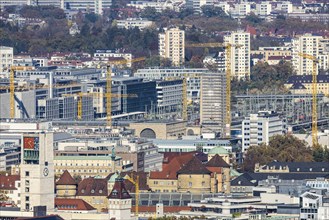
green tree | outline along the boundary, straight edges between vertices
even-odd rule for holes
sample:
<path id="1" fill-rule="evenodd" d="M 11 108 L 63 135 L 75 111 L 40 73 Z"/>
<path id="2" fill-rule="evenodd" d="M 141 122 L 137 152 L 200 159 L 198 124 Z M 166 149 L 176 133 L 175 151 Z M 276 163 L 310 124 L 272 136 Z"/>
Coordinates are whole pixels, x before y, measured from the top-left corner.
<path id="1" fill-rule="evenodd" d="M 160 12 L 159 14 L 154 7 L 147 7 L 141 12 L 140 16 L 143 18 L 149 19 L 149 20 L 153 21 L 157 20 L 160 16 Z"/>
<path id="2" fill-rule="evenodd" d="M 201 7 L 202 11 L 202 14 L 207 17 L 227 17 L 227 14 L 221 9 L 223 8 L 213 6 L 211 5 L 206 5 Z"/>
<path id="3" fill-rule="evenodd" d="M 308 162 L 313 161 L 313 154 L 312 150 L 308 147 L 306 142 L 302 141 L 295 137 L 291 135 L 276 135 L 271 138 L 268 145 L 264 144 L 257 146 L 252 146 L 247 150 L 242 167 L 246 171 L 253 171 L 256 163 L 263 165 L 275 160 L 282 162 Z"/>

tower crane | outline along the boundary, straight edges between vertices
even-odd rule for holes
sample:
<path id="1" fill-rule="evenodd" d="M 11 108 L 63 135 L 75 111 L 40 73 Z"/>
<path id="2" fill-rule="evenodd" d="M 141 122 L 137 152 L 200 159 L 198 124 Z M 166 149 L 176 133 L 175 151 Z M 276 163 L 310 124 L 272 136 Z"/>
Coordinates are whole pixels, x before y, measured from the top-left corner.
<path id="1" fill-rule="evenodd" d="M 111 101 L 112 99 L 112 73 L 111 66 L 114 65 L 123 65 L 129 62 L 133 63 L 138 62 L 145 60 L 145 57 L 139 57 L 141 58 L 130 59 L 132 60 L 127 60 L 111 61 L 107 63 L 106 83 L 106 99 L 107 123 L 107 127 L 111 128 L 112 126 L 112 111 L 111 113 L 112 105 Z"/>
<path id="2" fill-rule="evenodd" d="M 318 131 L 317 126 L 317 66 L 319 62 L 319 60 L 314 56 L 308 54 L 302 53 L 297 54 L 301 57 L 312 61 L 312 146 L 315 147 L 317 146 L 318 142 L 317 135 Z"/>
<path id="3" fill-rule="evenodd" d="M 189 44 L 184 46 L 189 47 L 195 47 L 216 48 L 225 48 L 226 66 L 226 120 L 225 125 L 226 123 L 225 132 L 225 137 L 228 138 L 230 137 L 231 116 L 231 77 L 232 73 L 231 68 L 231 60 L 232 48 L 240 48 L 243 46 L 242 45 L 226 43 L 196 43 L 194 44 Z"/>
<path id="4" fill-rule="evenodd" d="M 128 175 L 126 175 L 125 178 L 126 179 L 128 180 L 135 185 L 135 211 L 137 219 L 138 219 L 139 211 L 139 177 L 140 176 L 136 175 L 136 180 L 132 177 L 131 177 Z"/>

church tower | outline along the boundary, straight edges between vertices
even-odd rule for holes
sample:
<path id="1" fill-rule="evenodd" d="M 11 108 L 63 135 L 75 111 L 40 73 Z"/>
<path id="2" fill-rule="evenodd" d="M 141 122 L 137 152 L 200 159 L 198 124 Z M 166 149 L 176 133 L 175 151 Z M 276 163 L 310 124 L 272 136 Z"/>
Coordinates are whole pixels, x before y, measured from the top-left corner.
<path id="1" fill-rule="evenodd" d="M 129 194 L 125 187 L 124 180 L 123 178 L 116 178 L 113 188 L 109 196 L 108 195 L 109 203 L 109 212 L 111 220 L 113 218 L 117 220 L 130 220 L 132 219 L 131 214 L 132 202 L 132 198 Z"/>

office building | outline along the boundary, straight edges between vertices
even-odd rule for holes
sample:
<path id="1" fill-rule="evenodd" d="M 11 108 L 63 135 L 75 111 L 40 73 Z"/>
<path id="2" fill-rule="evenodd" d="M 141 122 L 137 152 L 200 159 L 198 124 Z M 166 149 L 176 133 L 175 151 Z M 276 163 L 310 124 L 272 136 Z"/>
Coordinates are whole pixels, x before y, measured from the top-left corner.
<path id="1" fill-rule="evenodd" d="M 110 58 L 122 58 L 126 60 L 127 62 L 124 64 L 128 66 L 126 67 L 131 67 L 132 63 L 131 61 L 132 59 L 132 55 L 133 54 L 118 50 L 96 50 L 95 54 L 94 52 L 94 57 L 95 59 L 99 59 L 106 60 Z"/>
<path id="2" fill-rule="evenodd" d="M 310 59 L 301 56 L 301 54 L 305 54 L 310 55 L 320 60 L 319 64 L 317 66 L 316 70 L 316 74 L 318 74 L 319 70 L 322 69 L 326 70 L 328 67 L 329 59 L 329 55 L 327 45 L 327 40 L 320 36 L 316 36 L 309 34 L 305 34 L 305 35 L 292 39 L 292 63 L 298 75 L 312 75 L 313 67 L 313 61 Z"/>
<path id="3" fill-rule="evenodd" d="M 75 10 L 79 10 L 89 12 L 93 12 L 96 14 L 103 14 L 104 9 L 109 9 L 112 4 L 112 0 L 60 0 L 63 2 L 60 4 L 64 5 L 62 6 L 64 9 Z"/>
<path id="4" fill-rule="evenodd" d="M 183 80 L 178 79 L 178 80 L 163 81 L 159 81 L 156 83 L 157 97 L 157 114 L 160 115 L 166 115 L 167 113 L 176 112 L 182 109 L 183 93 Z"/>
<path id="5" fill-rule="evenodd" d="M 236 32 L 232 32 L 224 37 L 224 43 L 234 45 L 237 47 L 232 47 L 231 58 L 230 56 L 231 68 L 231 77 L 240 80 L 244 80 L 244 79 L 248 80 L 250 77 L 250 33 L 247 33 L 242 31 L 238 31 Z M 227 56 L 224 60 L 228 61 Z"/>
<path id="6" fill-rule="evenodd" d="M 143 69 L 138 69 L 134 76 L 137 77 L 149 80 L 159 80 L 178 79 L 182 79 L 186 76 L 187 92 L 187 98 L 190 100 L 194 100 L 199 99 L 200 95 L 200 76 L 203 74 L 208 72 L 209 70 L 205 68 L 162 68 L 157 67 L 153 68 Z"/>
<path id="7" fill-rule="evenodd" d="M 219 133 L 223 134 L 225 126 L 226 110 L 226 79 L 225 74 L 221 73 L 208 73 L 201 76 L 201 85 L 200 108 L 200 123 L 203 129 L 203 132 Z"/>
<path id="8" fill-rule="evenodd" d="M 54 175 L 53 152 L 53 133 L 47 132 L 39 132 L 41 133 L 27 134 L 23 135 L 21 159 L 22 162 L 20 167 L 21 189 L 21 211 L 32 211 L 34 206 L 46 206 L 49 211 L 54 210 Z"/>
<path id="9" fill-rule="evenodd" d="M 8 74 L 10 71 L 10 67 L 12 66 L 13 62 L 13 48 L 11 47 L 0 46 L 0 74 L 6 76 L 8 76 Z"/>
<path id="10" fill-rule="evenodd" d="M 122 96 L 123 95 L 133 94 L 137 97 L 121 97 L 121 105 L 122 113 L 139 112 L 155 112 L 157 108 L 157 99 L 156 86 L 156 82 L 153 81 L 145 82 L 141 78 L 127 77 L 113 77 L 112 80 L 113 84 L 120 87 Z"/>
<path id="11" fill-rule="evenodd" d="M 184 63 L 185 55 L 185 33 L 184 31 L 179 29 L 180 28 L 173 28 L 169 29 L 166 29 L 164 33 L 160 33 L 159 36 L 159 55 L 164 58 L 168 58 L 172 61 L 172 65 L 179 66 Z"/>
<path id="12" fill-rule="evenodd" d="M 254 145 L 258 145 L 263 143 L 268 145 L 270 137 L 277 135 L 281 135 L 286 132 L 286 128 L 285 121 L 280 118 L 278 114 L 272 111 L 261 111 L 256 114 L 250 114 L 250 117 L 245 118 L 242 122 L 242 147 L 243 151 Z"/>

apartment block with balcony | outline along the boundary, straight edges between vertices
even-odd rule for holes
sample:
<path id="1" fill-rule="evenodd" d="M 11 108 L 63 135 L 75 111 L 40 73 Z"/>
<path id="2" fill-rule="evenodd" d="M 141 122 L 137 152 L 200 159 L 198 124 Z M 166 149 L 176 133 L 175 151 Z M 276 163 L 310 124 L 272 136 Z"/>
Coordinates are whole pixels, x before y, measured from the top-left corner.
<path id="1" fill-rule="evenodd" d="M 256 114 L 250 114 L 250 117 L 245 118 L 242 122 L 242 149 L 243 151 L 247 150 L 250 146 L 258 145 L 262 143 L 268 144 L 271 136 L 285 134 L 286 128 L 285 120 L 281 119 L 278 114 L 272 111 L 261 111 Z"/>

